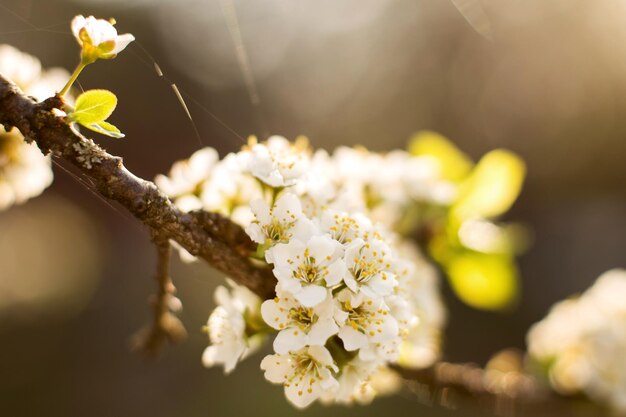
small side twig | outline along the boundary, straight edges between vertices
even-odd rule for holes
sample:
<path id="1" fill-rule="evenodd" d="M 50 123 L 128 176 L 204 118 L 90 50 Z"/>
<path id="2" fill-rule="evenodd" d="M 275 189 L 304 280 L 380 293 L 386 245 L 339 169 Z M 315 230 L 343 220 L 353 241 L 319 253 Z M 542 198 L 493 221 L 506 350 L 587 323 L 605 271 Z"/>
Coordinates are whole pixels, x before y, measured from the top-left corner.
<path id="1" fill-rule="evenodd" d="M 153 240 L 157 253 L 157 266 L 156 270 L 157 292 L 151 299 L 153 310 L 153 322 L 135 335 L 133 343 L 135 349 L 151 357 L 157 356 L 161 351 L 166 343 L 176 344 L 185 339 L 187 334 L 183 324 L 174 314 L 175 307 L 172 303 L 178 301 L 174 295 L 176 290 L 169 273 L 170 268 L 171 246 L 168 239 L 153 233 Z"/>

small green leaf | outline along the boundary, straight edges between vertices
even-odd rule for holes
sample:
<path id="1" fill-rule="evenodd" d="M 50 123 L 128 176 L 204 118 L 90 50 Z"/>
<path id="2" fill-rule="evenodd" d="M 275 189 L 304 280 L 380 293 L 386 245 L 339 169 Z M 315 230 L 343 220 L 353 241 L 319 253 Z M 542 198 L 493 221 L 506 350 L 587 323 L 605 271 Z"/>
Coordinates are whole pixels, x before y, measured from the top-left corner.
<path id="1" fill-rule="evenodd" d="M 87 91 L 79 96 L 76 101 L 74 111 L 69 116 L 72 120 L 84 126 L 102 122 L 108 118 L 113 112 L 117 104 L 117 98 L 114 93 L 107 90 L 98 89 Z"/>
<path id="2" fill-rule="evenodd" d="M 87 125 L 83 125 L 87 128 L 94 131 L 107 136 L 115 138 L 121 138 L 126 137 L 118 128 L 111 124 L 103 121 L 100 122 Z"/>

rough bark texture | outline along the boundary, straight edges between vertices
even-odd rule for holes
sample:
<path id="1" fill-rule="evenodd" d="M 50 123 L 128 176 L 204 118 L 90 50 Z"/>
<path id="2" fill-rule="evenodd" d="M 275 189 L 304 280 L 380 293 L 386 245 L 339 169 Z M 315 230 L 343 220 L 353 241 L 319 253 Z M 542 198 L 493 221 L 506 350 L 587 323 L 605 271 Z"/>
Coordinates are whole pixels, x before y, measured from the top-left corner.
<path id="1" fill-rule="evenodd" d="M 248 257 L 254 245 L 240 227 L 219 214 L 202 212 L 183 213 L 151 182 L 137 177 L 125 168 L 121 158 L 111 155 L 91 140 L 81 135 L 62 117 L 56 116 L 52 109 L 62 107 L 62 101 L 55 97 L 39 103 L 26 96 L 11 82 L 0 76 L 0 121 L 7 131 L 14 127 L 18 128 L 28 141 L 35 142 L 44 153 L 51 153 L 66 160 L 79 169 L 81 173 L 91 179 L 99 194 L 122 205 L 139 220 L 161 236 L 174 240 L 192 254 L 201 258 L 239 283 L 246 286 L 265 299 L 273 296 L 276 281 L 269 269 L 257 266 Z"/>

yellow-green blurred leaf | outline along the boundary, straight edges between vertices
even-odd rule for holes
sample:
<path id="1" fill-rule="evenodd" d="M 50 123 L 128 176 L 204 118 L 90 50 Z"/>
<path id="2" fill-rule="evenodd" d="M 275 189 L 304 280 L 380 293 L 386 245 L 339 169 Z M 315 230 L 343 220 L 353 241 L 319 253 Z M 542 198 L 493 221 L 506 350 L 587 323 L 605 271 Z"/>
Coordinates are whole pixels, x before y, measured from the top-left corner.
<path id="1" fill-rule="evenodd" d="M 501 215 L 509 209 L 520 193 L 525 175 L 525 165 L 522 159 L 510 151 L 502 150 L 495 150 L 486 154 L 478 163 L 466 181 L 462 184 L 459 197 L 453 208 L 454 215 L 461 219 L 477 217 L 489 218 Z"/>
<path id="2" fill-rule="evenodd" d="M 452 287 L 457 296 L 465 303 L 477 309 L 492 310 L 499 310 L 507 307 L 517 300 L 518 292 L 518 273 L 514 262 L 510 257 L 501 255 L 476 253 L 467 251 L 457 254 L 447 263 L 446 270 Z"/>
<path id="3" fill-rule="evenodd" d="M 439 161 L 442 177 L 448 180 L 457 182 L 462 180 L 468 175 L 472 168 L 473 164 L 470 158 L 462 152 L 449 140 L 445 137 L 433 131 L 420 131 L 411 138 L 408 148 L 411 154 L 417 156 L 431 156 Z"/>

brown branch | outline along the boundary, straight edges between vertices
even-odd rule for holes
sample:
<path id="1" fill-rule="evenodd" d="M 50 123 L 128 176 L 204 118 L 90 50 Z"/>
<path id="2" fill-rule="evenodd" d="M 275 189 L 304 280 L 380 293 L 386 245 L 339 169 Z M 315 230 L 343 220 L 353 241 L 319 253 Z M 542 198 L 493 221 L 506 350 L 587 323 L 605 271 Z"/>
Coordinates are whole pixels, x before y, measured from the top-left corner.
<path id="1" fill-rule="evenodd" d="M 154 234 L 153 239 L 156 248 L 157 256 L 157 266 L 156 270 L 157 292 L 151 299 L 153 310 L 153 323 L 140 331 L 135 337 L 133 343 L 135 349 L 140 351 L 148 356 L 155 357 L 160 353 L 166 342 L 176 344 L 182 341 L 186 338 L 187 334 L 183 324 L 173 313 L 171 305 L 176 290 L 170 277 L 170 269 L 171 247 L 169 239 L 160 237 L 158 234 Z"/>
<path id="2" fill-rule="evenodd" d="M 53 110 L 63 108 L 63 102 L 58 96 L 39 103 L 27 96 L 14 84 L 0 75 L 0 122 L 7 131 L 14 127 L 18 128 L 27 141 L 36 143 L 45 154 L 52 154 L 69 162 L 94 183 L 96 191 L 103 196 L 122 205 L 139 220 L 162 237 L 176 241 L 190 253 L 203 259 L 217 269 L 225 273 L 237 283 L 244 285 L 264 299 L 273 297 L 276 282 L 269 268 L 256 265 L 248 257 L 254 245 L 240 227 L 219 214 L 201 212 L 183 213 L 152 183 L 136 176 L 125 168 L 120 157 L 113 156 L 92 141 L 81 135 L 66 119 L 55 114 Z"/>
<path id="3" fill-rule="evenodd" d="M 508 350 L 495 355 L 485 369 L 473 364 L 460 364 L 441 361 L 426 369 L 410 369 L 398 366 L 392 367 L 405 381 L 408 388 L 423 403 L 440 405 L 447 408 L 479 411 L 484 416 L 486 412 L 494 415 L 507 417 L 516 416 L 572 416 L 574 405 L 578 405 L 575 416 L 602 416 L 602 410 L 588 401 L 575 402 L 572 398 L 558 395 L 539 382 L 533 377 L 524 372 L 521 353 Z M 507 366 L 498 366 L 505 362 Z"/>

